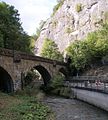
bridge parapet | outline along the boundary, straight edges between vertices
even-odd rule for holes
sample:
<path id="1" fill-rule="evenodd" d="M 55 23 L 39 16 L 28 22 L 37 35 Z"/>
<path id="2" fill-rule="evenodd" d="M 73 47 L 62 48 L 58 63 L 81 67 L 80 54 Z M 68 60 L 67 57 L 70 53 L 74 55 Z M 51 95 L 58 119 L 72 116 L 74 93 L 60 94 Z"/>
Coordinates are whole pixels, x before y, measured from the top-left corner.
<path id="1" fill-rule="evenodd" d="M 66 63 L 55 60 L 50 59 L 41 57 L 39 56 L 35 56 L 32 54 L 27 54 L 27 53 L 14 50 L 7 49 L 3 48 L 0 48 L 0 55 L 2 55 L 12 57 L 14 58 L 14 62 L 18 61 L 17 62 L 19 61 L 20 63 L 21 59 L 23 59 L 35 61 L 39 61 L 53 64 L 54 65 L 60 65 L 67 66 L 67 64 Z"/>
<path id="2" fill-rule="evenodd" d="M 67 64 L 66 63 L 55 60 L 50 59 L 41 57 L 40 56 L 36 56 L 32 55 L 22 52 L 20 52 L 21 58 L 24 59 L 28 60 L 27 59 L 29 60 L 38 61 L 54 64 L 67 66 Z"/>
<path id="3" fill-rule="evenodd" d="M 0 48 L 0 55 L 3 55 L 13 57 L 13 51 L 8 49 Z"/>

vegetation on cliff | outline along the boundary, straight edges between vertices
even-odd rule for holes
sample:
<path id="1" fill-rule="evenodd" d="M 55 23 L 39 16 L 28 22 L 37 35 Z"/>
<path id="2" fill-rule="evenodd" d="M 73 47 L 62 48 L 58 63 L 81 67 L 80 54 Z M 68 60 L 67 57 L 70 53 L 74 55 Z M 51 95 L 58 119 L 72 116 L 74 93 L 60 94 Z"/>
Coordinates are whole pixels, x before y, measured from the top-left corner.
<path id="1" fill-rule="evenodd" d="M 78 71 L 82 69 L 82 70 L 94 63 L 100 61 L 101 61 L 102 58 L 108 55 L 108 24 L 104 24 L 102 28 L 102 29 L 96 31 L 89 34 L 88 35 L 84 40 L 80 41 L 76 41 L 70 44 L 71 45 L 67 48 L 67 52 L 71 59 L 72 60 L 71 65 L 71 66 L 76 68 Z"/>
<path id="2" fill-rule="evenodd" d="M 47 38 L 44 40 L 43 48 L 42 49 L 41 56 L 44 57 L 55 60 L 63 61 L 63 57 L 61 53 L 59 51 L 56 43 L 53 41 Z"/>
<path id="3" fill-rule="evenodd" d="M 58 9 L 63 5 L 64 1 L 65 0 L 57 0 L 57 5 L 54 6 L 52 16 L 54 16 Z"/>

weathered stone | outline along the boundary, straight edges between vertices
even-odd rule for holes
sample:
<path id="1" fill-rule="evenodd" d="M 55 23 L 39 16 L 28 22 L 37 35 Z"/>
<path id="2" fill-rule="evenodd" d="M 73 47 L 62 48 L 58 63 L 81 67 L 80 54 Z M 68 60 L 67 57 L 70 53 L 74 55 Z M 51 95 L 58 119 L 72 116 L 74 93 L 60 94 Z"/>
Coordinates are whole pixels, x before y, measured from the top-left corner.
<path id="1" fill-rule="evenodd" d="M 4 74 L 3 72 L 3 76 L 1 75 L 2 77 L 1 76 L 1 81 L 3 80 L 7 80 L 7 81 L 9 80 L 5 79 L 6 76 L 5 75 L 8 75 L 11 80 L 13 84 L 13 87 L 14 91 L 21 89 L 22 85 L 21 81 L 22 77 L 22 74 L 25 74 L 26 75 L 28 71 L 29 71 L 34 68 L 35 69 L 40 73 L 43 79 L 45 85 L 46 84 L 47 86 L 48 81 L 55 75 L 59 72 L 61 72 L 60 70 L 61 68 L 65 70 L 67 69 L 66 66 L 67 66 L 66 63 L 64 63 L 57 61 L 51 60 L 46 58 L 38 57 L 40 56 L 35 56 L 20 52 L 18 54 L 17 50 L 15 53 L 17 53 L 16 56 L 20 56 L 20 62 L 14 62 L 13 60 L 15 56 L 13 54 L 12 50 L 2 49 L 0 53 L 0 75 L 1 73 L 2 75 L 2 70 L 6 72 Z M 2 84 L 4 85 L 5 84 L 1 82 L 1 84 Z M 19 60 L 18 58 L 17 60 Z M 8 87 L 10 87 L 9 85 Z"/>

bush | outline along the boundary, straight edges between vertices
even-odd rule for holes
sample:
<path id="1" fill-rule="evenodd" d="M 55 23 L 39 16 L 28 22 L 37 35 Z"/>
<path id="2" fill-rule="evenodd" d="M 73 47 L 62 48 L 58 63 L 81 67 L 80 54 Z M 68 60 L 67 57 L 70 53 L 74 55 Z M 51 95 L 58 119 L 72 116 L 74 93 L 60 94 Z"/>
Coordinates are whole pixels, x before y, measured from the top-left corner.
<path id="1" fill-rule="evenodd" d="M 53 88 L 62 87 L 64 84 L 64 76 L 60 75 L 62 74 L 58 74 L 52 78 L 51 81 L 50 86 Z"/>
<path id="2" fill-rule="evenodd" d="M 57 45 L 53 40 L 46 38 L 44 41 L 43 48 L 42 46 L 41 56 L 44 57 L 55 60 L 63 61 L 63 57 L 59 50 Z"/>
<path id="3" fill-rule="evenodd" d="M 64 76 L 60 75 L 62 74 L 58 74 L 52 78 L 51 81 L 45 90 L 46 90 L 47 93 L 60 96 L 68 98 L 70 97 L 70 93 L 71 89 L 67 87 L 64 86 Z"/>
<path id="4" fill-rule="evenodd" d="M 80 11 L 82 11 L 82 4 L 80 3 L 79 2 L 76 6 L 76 10 L 79 14 Z"/>
<path id="5" fill-rule="evenodd" d="M 34 86 L 34 84 L 32 85 L 33 81 L 38 79 L 39 77 L 39 75 L 37 71 L 33 69 L 30 71 L 26 73 L 28 74 L 24 77 L 24 81 L 22 82 L 24 82 L 24 86 L 29 86 L 27 85 L 31 86 L 29 85 L 33 86 Z"/>
<path id="6" fill-rule="evenodd" d="M 13 106 L 12 111 L 14 111 L 14 114 L 18 115 L 19 119 L 24 120 L 36 120 L 34 119 L 39 120 L 46 120 L 46 119 L 48 115 L 49 112 L 50 114 L 50 110 L 49 107 L 42 104 L 38 102 L 34 101 L 25 101 L 25 102 L 16 106 Z"/>
<path id="7" fill-rule="evenodd" d="M 33 96 L 29 97 L 31 96 L 20 95 L 16 94 L 13 96 L 8 95 L 3 93 L 0 93 L 0 102 L 2 106 L 0 106 L 0 120 L 50 120 L 46 118 L 48 118 L 53 115 L 53 113 L 50 108 L 51 107 L 49 107 L 42 102 L 39 102 L 36 97 Z"/>
<path id="8" fill-rule="evenodd" d="M 68 87 L 62 87 L 60 91 L 60 96 L 62 96 L 68 98 L 70 97 L 71 93 L 71 89 Z"/>
<path id="9" fill-rule="evenodd" d="M 29 71 L 24 79 L 25 86 L 29 85 L 33 80 L 34 75 L 33 72 L 30 71 L 30 73 Z"/>
<path id="10" fill-rule="evenodd" d="M 70 34 L 70 32 L 71 34 L 73 30 L 71 29 L 73 28 L 68 27 L 66 29 L 66 33 Z"/>
<path id="11" fill-rule="evenodd" d="M 71 66 L 79 71 L 80 70 L 82 70 L 89 66 L 90 68 L 90 65 L 98 61 L 102 61 L 101 60 L 104 56 L 108 55 L 108 24 L 104 24 L 101 30 L 96 31 L 88 34 L 87 38 L 84 40 L 80 41 L 76 41 L 71 44 L 67 49 L 67 52 L 71 59 L 72 60 L 71 65 Z"/>

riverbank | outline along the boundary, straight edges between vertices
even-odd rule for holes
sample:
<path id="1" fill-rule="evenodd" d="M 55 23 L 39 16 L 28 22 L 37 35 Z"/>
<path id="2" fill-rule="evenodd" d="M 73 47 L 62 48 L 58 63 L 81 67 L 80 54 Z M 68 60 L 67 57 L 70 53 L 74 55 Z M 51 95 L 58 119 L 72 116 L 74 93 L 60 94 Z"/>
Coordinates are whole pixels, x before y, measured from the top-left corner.
<path id="1" fill-rule="evenodd" d="M 36 97 L 31 96 L 17 95 L 9 95 L 2 93 L 0 93 L 0 120 L 108 120 L 108 113 L 98 108 L 83 102 L 75 99 L 67 99 L 59 97 L 53 96 L 47 96 L 39 102 Z"/>
<path id="2" fill-rule="evenodd" d="M 46 105 L 41 102 L 36 98 L 38 97 L 25 95 L 23 94 L 24 95 L 17 94 L 13 95 L 9 95 L 4 93 L 0 93 L 0 120 L 51 120 L 50 118 L 54 117 L 53 116 L 53 114 L 49 106 Z"/>

